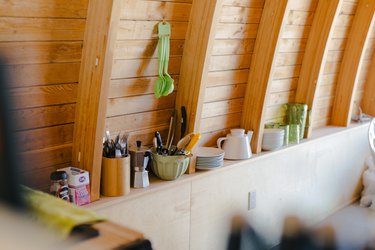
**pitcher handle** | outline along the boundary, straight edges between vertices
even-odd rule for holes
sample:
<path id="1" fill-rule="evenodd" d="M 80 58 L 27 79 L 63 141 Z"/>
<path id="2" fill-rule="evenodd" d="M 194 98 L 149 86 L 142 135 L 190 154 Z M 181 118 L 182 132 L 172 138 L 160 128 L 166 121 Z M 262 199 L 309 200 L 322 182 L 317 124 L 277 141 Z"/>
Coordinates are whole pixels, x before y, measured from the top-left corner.
<path id="1" fill-rule="evenodd" d="M 218 138 L 217 142 L 217 146 L 219 149 L 223 149 L 221 147 L 222 142 L 228 138 L 226 137 L 221 137 L 219 138 Z"/>

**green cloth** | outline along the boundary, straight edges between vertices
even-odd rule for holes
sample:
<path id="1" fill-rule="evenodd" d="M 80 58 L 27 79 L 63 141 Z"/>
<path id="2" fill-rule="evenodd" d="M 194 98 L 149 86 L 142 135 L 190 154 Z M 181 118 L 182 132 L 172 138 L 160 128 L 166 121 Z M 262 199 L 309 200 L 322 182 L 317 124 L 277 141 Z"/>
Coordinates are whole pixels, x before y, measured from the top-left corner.
<path id="1" fill-rule="evenodd" d="M 47 226 L 47 228 L 55 231 L 64 238 L 68 237 L 73 228 L 76 226 L 84 224 L 92 224 L 106 219 L 90 210 L 84 209 L 61 199 L 59 199 L 49 194 L 31 189 L 23 186 L 22 194 L 26 204 L 30 207 L 32 213 L 32 217 L 37 221 Z"/>

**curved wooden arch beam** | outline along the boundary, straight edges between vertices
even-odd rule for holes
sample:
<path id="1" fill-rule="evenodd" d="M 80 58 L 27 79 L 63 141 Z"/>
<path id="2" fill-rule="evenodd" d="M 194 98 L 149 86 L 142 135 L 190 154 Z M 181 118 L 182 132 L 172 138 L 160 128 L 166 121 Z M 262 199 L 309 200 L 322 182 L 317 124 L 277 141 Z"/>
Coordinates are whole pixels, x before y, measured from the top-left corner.
<path id="1" fill-rule="evenodd" d="M 369 39 L 372 21 L 374 17 L 375 9 L 375 0 L 360 0 L 357 9 L 349 35 L 342 62 L 341 68 L 339 74 L 331 121 L 331 125 L 342 126 L 347 126 L 350 124 L 353 102 L 360 69 L 361 69 L 362 59 L 365 53 L 365 49 Z"/>
<path id="2" fill-rule="evenodd" d="M 113 50 L 117 32 L 117 25 L 119 20 L 120 0 L 90 0 L 88 10 L 84 40 L 82 59 L 78 89 L 78 95 L 76 109 L 76 115 L 74 129 L 72 160 L 73 166 L 90 171 L 91 199 L 93 201 L 98 200 L 100 196 L 100 185 L 102 154 L 102 139 L 104 134 L 105 124 L 105 119 L 109 86 L 112 68 L 113 54 Z"/>
<path id="3" fill-rule="evenodd" d="M 247 130 L 253 130 L 254 132 L 251 144 L 253 152 L 257 153 L 261 151 L 262 137 L 266 106 L 269 96 L 269 89 L 276 62 L 275 58 L 277 54 L 282 34 L 282 29 L 285 27 L 287 15 L 289 11 L 289 7 L 288 0 L 281 0 L 277 1 L 273 0 L 266 0 L 263 11 L 254 48 L 253 58 L 251 63 L 249 76 L 244 103 L 241 126 Z"/>
<path id="4" fill-rule="evenodd" d="M 320 0 L 317 7 L 306 47 L 299 79 L 296 92 L 296 97 L 295 101 L 299 103 L 306 103 L 311 111 L 309 119 L 311 123 L 314 117 L 314 104 L 315 96 L 323 70 L 325 59 L 327 55 L 328 49 L 327 45 L 330 40 L 333 33 L 333 25 L 339 16 L 342 3 L 342 0 Z M 312 129 L 311 126 L 306 126 L 305 137 L 309 137 Z"/>
<path id="5" fill-rule="evenodd" d="M 215 33 L 222 7 L 222 0 L 207 0 L 203 1 L 193 1 L 184 48 L 180 72 L 179 83 L 176 100 L 176 107 L 180 114 L 180 107 L 185 105 L 187 116 L 187 133 L 193 132 L 198 133 L 200 130 L 201 119 L 207 80 L 213 44 L 215 37 Z M 195 172 L 195 168 L 191 167 L 186 171 L 190 174 Z M 176 135 L 180 136 L 178 127 Z"/>
<path id="6" fill-rule="evenodd" d="M 372 116 L 375 116 L 375 52 L 372 58 L 371 65 L 368 74 L 367 83 L 366 81 L 364 96 L 363 98 L 361 107 L 363 112 Z"/>

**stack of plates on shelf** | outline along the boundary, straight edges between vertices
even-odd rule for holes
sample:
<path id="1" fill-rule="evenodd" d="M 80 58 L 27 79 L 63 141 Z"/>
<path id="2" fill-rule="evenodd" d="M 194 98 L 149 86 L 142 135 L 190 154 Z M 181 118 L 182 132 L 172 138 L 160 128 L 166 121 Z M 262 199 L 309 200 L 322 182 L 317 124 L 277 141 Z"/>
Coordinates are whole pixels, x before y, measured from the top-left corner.
<path id="1" fill-rule="evenodd" d="M 224 154 L 224 150 L 218 149 L 219 148 L 204 147 L 200 147 L 195 150 L 194 150 L 197 157 L 196 162 L 196 169 L 205 170 L 211 170 L 223 166 Z"/>
<path id="2" fill-rule="evenodd" d="M 283 146 L 285 130 L 283 129 L 271 128 L 267 128 L 265 129 L 264 130 L 263 136 L 262 149 L 265 150 L 274 150 L 279 148 Z"/>

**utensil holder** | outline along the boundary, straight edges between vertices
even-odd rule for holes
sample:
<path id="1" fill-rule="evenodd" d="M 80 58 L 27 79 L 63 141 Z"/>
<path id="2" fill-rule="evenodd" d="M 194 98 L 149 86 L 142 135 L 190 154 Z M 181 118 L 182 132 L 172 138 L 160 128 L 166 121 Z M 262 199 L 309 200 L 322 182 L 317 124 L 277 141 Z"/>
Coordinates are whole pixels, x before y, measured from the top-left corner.
<path id="1" fill-rule="evenodd" d="M 167 156 L 159 155 L 155 153 L 154 149 L 151 154 L 152 164 L 152 170 L 157 177 L 164 180 L 174 180 L 178 178 L 185 173 L 189 165 L 190 156 Z"/>
<path id="2" fill-rule="evenodd" d="M 124 196 L 130 192 L 130 156 L 126 157 L 120 158 L 109 158 L 103 157 L 102 160 L 101 183 L 101 194 L 105 196 Z"/>

